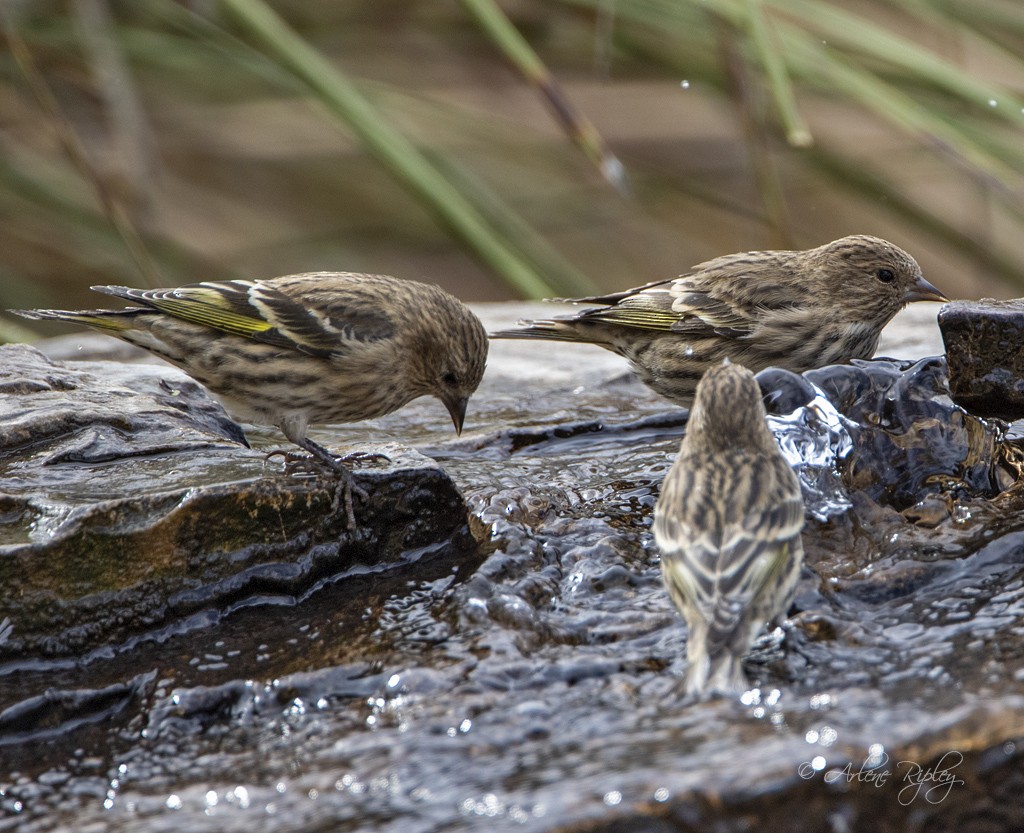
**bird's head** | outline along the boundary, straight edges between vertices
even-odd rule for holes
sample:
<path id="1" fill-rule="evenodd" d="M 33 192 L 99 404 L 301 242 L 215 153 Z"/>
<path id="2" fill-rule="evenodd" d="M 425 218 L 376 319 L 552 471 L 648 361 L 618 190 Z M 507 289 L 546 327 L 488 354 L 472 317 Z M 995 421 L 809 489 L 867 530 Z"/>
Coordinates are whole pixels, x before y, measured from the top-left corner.
<path id="1" fill-rule="evenodd" d="M 766 413 L 763 403 L 761 390 L 752 372 L 741 364 L 731 363 L 726 359 L 722 363 L 706 371 L 697 387 L 686 430 L 687 437 L 694 437 L 691 441 L 705 444 L 708 450 L 723 450 L 741 446 L 764 446 L 774 442 L 766 424 Z"/>
<path id="2" fill-rule="evenodd" d="M 948 301 L 944 294 L 924 278 L 920 267 L 914 258 L 898 246 L 880 238 L 864 235 L 852 235 L 808 251 L 807 256 L 815 276 L 822 285 L 817 288 L 828 298 L 849 309 L 856 309 L 863 319 L 883 327 L 906 304 L 917 301 Z"/>
<path id="3" fill-rule="evenodd" d="M 485 370 L 488 345 L 486 331 L 478 318 L 460 302 L 449 296 L 450 302 L 443 305 L 433 323 L 430 337 L 422 340 L 416 356 L 424 393 L 434 396 L 444 404 L 452 418 L 457 433 L 461 433 L 469 400 L 481 381 Z"/>

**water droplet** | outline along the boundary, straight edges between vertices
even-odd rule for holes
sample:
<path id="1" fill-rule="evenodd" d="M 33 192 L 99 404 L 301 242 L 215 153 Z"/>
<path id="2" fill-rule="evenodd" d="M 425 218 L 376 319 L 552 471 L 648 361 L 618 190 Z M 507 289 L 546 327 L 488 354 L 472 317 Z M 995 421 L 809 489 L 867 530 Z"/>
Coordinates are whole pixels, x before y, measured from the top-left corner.
<path id="1" fill-rule="evenodd" d="M 176 810 L 181 809 L 182 805 L 182 800 L 177 794 L 171 794 L 166 798 L 165 804 L 169 809 Z"/>
<path id="2" fill-rule="evenodd" d="M 621 803 L 622 795 L 620 791 L 612 790 L 605 794 L 604 799 L 604 803 L 608 806 L 615 806 Z"/>
<path id="3" fill-rule="evenodd" d="M 690 88 L 690 82 L 687 80 L 682 80 L 680 83 L 680 87 L 685 90 Z"/>
<path id="4" fill-rule="evenodd" d="M 989 107 L 994 108 L 998 106 L 998 101 L 995 99 L 989 99 L 988 102 Z"/>

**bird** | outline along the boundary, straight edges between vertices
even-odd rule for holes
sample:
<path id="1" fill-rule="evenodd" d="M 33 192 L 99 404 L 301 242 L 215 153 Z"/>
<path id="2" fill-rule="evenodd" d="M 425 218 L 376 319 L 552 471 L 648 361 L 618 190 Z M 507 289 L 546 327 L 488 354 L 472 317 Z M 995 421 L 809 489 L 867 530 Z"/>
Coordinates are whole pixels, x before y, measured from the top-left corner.
<path id="1" fill-rule="evenodd" d="M 485 328 L 475 314 L 451 294 L 434 285 L 381 275 L 346 272 L 311 272 L 268 279 L 207 281 L 174 288 L 141 289 L 112 285 L 91 287 L 95 291 L 133 302 L 137 306 L 116 310 L 10 310 L 28 319 L 53 319 L 86 325 L 140 347 L 179 367 L 213 393 L 238 422 L 277 426 L 286 438 L 346 480 L 346 507 L 350 527 L 354 525 L 348 465 L 306 435 L 311 424 L 355 422 L 387 415 L 422 395 L 436 396 L 446 407 L 458 434 L 462 431 L 468 402 L 484 375 L 488 346 Z"/>
<path id="2" fill-rule="evenodd" d="M 660 554 L 662 579 L 674 604 L 687 623 L 687 669 L 684 694 L 698 696 L 742 693 L 748 685 L 740 662 L 768 621 L 783 617 L 792 600 L 803 561 L 801 533 L 805 521 L 800 482 L 782 454 L 767 425 L 760 387 L 749 369 L 727 361 L 708 370 L 699 383 L 680 448 L 661 487 L 654 514 L 653 533 Z"/>
<path id="3" fill-rule="evenodd" d="M 757 372 L 773 365 L 796 373 L 873 356 L 881 330 L 908 302 L 949 300 L 923 277 L 920 267 L 911 255 L 892 243 L 876 237 L 855 234 L 806 251 L 756 251 L 726 255 L 697 265 L 687 274 L 616 293 L 556 301 L 602 305 L 569 316 L 518 322 L 521 328 L 491 332 L 491 338 L 536 339 L 592 343 L 625 357 L 642 382 L 670 401 L 688 408 L 703 372 L 727 357 Z"/>

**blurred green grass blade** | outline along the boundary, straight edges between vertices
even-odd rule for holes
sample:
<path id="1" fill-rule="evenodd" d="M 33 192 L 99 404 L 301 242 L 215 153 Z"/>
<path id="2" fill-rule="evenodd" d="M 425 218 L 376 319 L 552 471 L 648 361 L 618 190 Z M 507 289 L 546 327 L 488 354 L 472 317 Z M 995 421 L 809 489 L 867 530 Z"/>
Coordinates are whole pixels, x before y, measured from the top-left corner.
<path id="1" fill-rule="evenodd" d="M 963 231 L 959 224 L 948 222 L 930 208 L 908 197 L 884 175 L 871 169 L 860 160 L 854 162 L 817 145 L 807 157 L 822 173 L 867 201 L 874 208 L 881 206 L 933 236 L 943 244 L 962 251 L 981 264 L 990 272 L 1018 287 L 1024 286 L 1024 263 L 1004 255 L 993 249 L 989 242 L 980 240 Z"/>
<path id="2" fill-rule="evenodd" d="M 462 4 L 474 18 L 483 30 L 528 81 L 539 89 L 549 103 L 558 121 L 571 139 L 601 172 L 605 179 L 622 194 L 628 193 L 628 182 L 624 166 L 607 145 L 593 124 L 572 102 L 547 66 L 493 0 L 461 0 Z"/>
<path id="3" fill-rule="evenodd" d="M 560 274 L 559 293 L 564 296 L 575 297 L 594 293 L 594 285 L 586 276 L 563 258 L 533 227 L 514 212 L 489 188 L 453 157 L 430 152 L 430 159 L 449 181 L 453 183 L 494 226 L 501 229 L 503 235 L 524 254 L 538 271 L 544 274 Z"/>
<path id="4" fill-rule="evenodd" d="M 878 114 L 894 125 L 957 158 L 980 176 L 987 177 L 1001 191 L 1014 193 L 1015 172 L 1024 169 L 1024 156 L 1015 142 L 994 150 L 995 139 L 978 140 L 972 132 L 959 126 L 963 119 L 962 101 L 988 111 L 982 115 L 1002 117 L 1014 125 L 1024 123 L 1018 96 L 948 62 L 924 48 L 879 26 L 822 0 L 767 0 L 781 45 L 774 53 L 784 59 L 788 74 L 800 82 L 825 89 L 831 96 L 837 93 Z M 677 41 L 681 50 L 692 43 L 691 7 L 699 7 L 722 17 L 741 30 L 747 30 L 749 0 L 695 0 L 668 3 L 663 0 L 620 0 L 615 9 L 618 20 L 628 19 L 663 32 Z M 950 102 L 919 103 L 914 96 L 915 86 L 935 86 L 954 96 Z M 885 79 L 862 66 L 862 55 L 883 62 L 901 75 Z M 594 8 L 601 0 L 560 0 L 567 5 Z M 824 49 L 818 27 L 827 27 L 829 46 Z M 993 99 L 1000 105 L 994 109 L 988 105 Z"/>
<path id="5" fill-rule="evenodd" d="M 557 284 L 540 275 L 438 170 L 428 160 L 408 139 L 384 121 L 381 115 L 346 76 L 330 64 L 261 0 L 220 0 L 220 4 L 243 30 L 259 42 L 273 61 L 286 68 L 303 81 L 312 93 L 357 136 L 371 154 L 451 227 L 474 251 L 512 286 L 528 298 L 557 294 Z"/>
<path id="6" fill-rule="evenodd" d="M 719 37 L 722 47 L 722 60 L 728 74 L 730 91 L 738 113 L 757 191 L 766 220 L 774 230 L 773 248 L 790 249 L 795 247 L 777 158 L 770 145 L 770 131 L 765 123 L 765 116 L 757 95 L 758 85 L 752 75 L 752 66 L 743 58 L 739 33 L 725 21 L 720 21 Z"/>
<path id="7" fill-rule="evenodd" d="M 303 93 L 308 87 L 292 72 L 268 60 L 263 53 L 225 29 L 173 0 L 136 0 L 137 8 L 144 13 L 144 18 L 171 31 L 127 25 L 121 27 L 122 40 L 134 59 L 185 75 L 201 76 L 210 72 L 210 52 L 230 59 L 230 65 L 221 67 L 221 76 L 225 76 L 232 93 L 230 100 L 236 100 L 249 91 L 246 83 L 270 82 L 280 88 Z"/>
<path id="8" fill-rule="evenodd" d="M 89 183 L 105 215 L 120 237 L 146 285 L 156 287 L 162 283 L 158 267 L 125 207 L 113 194 L 111 190 L 90 161 L 82 143 L 70 121 L 64 115 L 56 99 L 39 70 L 29 48 L 18 30 L 14 14 L 0 6 L 0 27 L 14 61 L 36 102 L 47 118 L 65 154 L 83 179 Z"/>
<path id="9" fill-rule="evenodd" d="M 836 54 L 825 57 L 819 42 L 795 29 L 787 39 L 787 50 L 804 77 L 830 94 L 838 92 L 851 99 L 956 161 L 973 175 L 986 182 L 1013 202 L 1020 204 L 1023 198 L 1019 187 L 1020 171 L 1004 164 L 962 131 L 955 122 L 946 120 L 901 90 Z"/>
<path id="10" fill-rule="evenodd" d="M 86 270 L 96 270 L 115 275 L 126 275 L 132 266 L 129 254 L 120 243 L 119 235 L 107 218 L 96 210 L 76 173 L 67 166 L 53 167 L 45 156 L 23 151 L 16 160 L 0 154 L 0 216 L 16 217 L 18 221 L 7 224 L 4 233 L 32 241 L 37 248 L 50 247 L 74 251 L 77 262 Z M 150 240 L 149 251 L 165 271 L 193 275 L 197 267 L 204 271 L 213 267 L 198 260 L 194 253 L 167 239 Z M 0 296 L 5 287 L 0 283 Z"/>
<path id="11" fill-rule="evenodd" d="M 906 38 L 851 12 L 813 0 L 784 0 L 775 4 L 790 16 L 798 16 L 809 28 L 825 37 L 834 47 L 839 45 L 873 57 L 903 71 L 916 83 L 931 83 L 977 107 L 990 109 L 993 115 L 1024 127 L 1023 101 L 1004 86 L 984 81 Z M 1024 61 L 1017 55 L 1018 68 L 1024 73 Z M 991 100 L 1000 104 L 997 108 L 990 108 Z"/>
<path id="12" fill-rule="evenodd" d="M 788 143 L 795 147 L 806 147 L 813 143 L 813 138 L 796 105 L 796 99 L 784 58 L 780 53 L 764 11 L 763 0 L 746 0 L 745 7 L 746 27 L 751 43 L 766 74 L 769 90 L 774 100 Z"/>
<path id="13" fill-rule="evenodd" d="M 993 2 L 986 0 L 903 0 L 904 4 L 918 13 L 942 24 L 954 20 L 958 21 L 970 29 L 988 37 L 997 31 L 1012 35 L 1024 35 L 1024 20 L 1018 0 L 1007 2 Z"/>

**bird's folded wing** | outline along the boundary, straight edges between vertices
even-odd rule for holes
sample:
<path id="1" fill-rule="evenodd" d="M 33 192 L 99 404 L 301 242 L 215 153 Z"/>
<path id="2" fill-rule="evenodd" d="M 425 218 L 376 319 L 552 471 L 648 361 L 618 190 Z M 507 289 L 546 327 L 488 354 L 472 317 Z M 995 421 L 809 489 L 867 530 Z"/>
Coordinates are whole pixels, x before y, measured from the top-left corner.
<path id="1" fill-rule="evenodd" d="M 349 342 L 377 340 L 390 332 L 390 321 L 384 327 L 378 316 L 364 314 L 357 299 L 352 299 L 351 310 L 325 304 L 323 297 L 314 293 L 300 300 L 266 283 L 239 280 L 193 284 L 173 289 L 143 290 L 113 286 L 92 288 L 106 293 L 134 301 L 178 319 L 209 327 L 215 330 L 318 356 L 326 357 L 344 353 Z"/>
<path id="2" fill-rule="evenodd" d="M 260 315 L 259 309 L 252 304 L 249 297 L 253 284 L 247 281 L 226 281 L 222 282 L 209 282 L 168 289 L 146 290 L 120 286 L 95 286 L 91 288 L 96 291 L 133 301 L 177 319 L 209 327 L 226 333 L 253 338 L 268 335 L 272 338 L 275 325 Z"/>
<path id="3" fill-rule="evenodd" d="M 716 297 L 709 292 L 681 287 L 677 287 L 672 300 L 672 310 L 675 321 L 670 330 L 694 337 L 716 335 L 731 338 L 740 338 L 750 335 L 755 325 L 755 319 L 727 298 Z"/>
<path id="4" fill-rule="evenodd" d="M 721 536 L 689 528 L 684 524 L 674 531 L 687 544 L 663 560 L 663 568 L 675 592 L 680 593 L 709 623 L 708 648 L 729 644 L 745 611 L 760 594 L 777 581 L 788 565 L 803 524 L 803 503 L 797 495 L 790 499 L 749 513 L 740 524 L 728 525 Z"/>
<path id="5" fill-rule="evenodd" d="M 606 300 L 617 299 L 614 305 L 586 310 L 574 318 L 579 321 L 593 321 L 643 329 L 674 333 L 693 338 L 720 336 L 739 338 L 749 335 L 755 326 L 755 321 L 742 304 L 712 286 L 694 285 L 687 276 L 613 296 L 606 296 Z"/>

